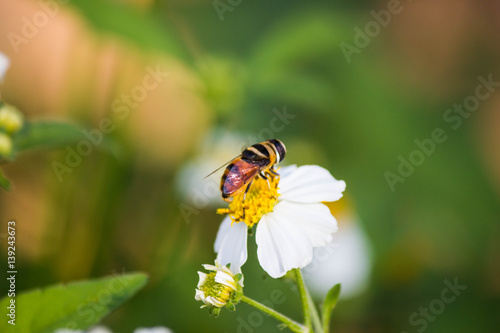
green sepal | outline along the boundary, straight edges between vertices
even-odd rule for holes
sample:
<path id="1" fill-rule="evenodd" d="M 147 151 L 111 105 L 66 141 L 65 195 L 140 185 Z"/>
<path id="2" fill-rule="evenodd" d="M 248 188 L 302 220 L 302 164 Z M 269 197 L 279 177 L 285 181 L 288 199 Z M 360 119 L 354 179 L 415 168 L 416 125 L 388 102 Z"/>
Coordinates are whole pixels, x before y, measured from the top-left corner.
<path id="1" fill-rule="evenodd" d="M 226 304 L 226 308 L 230 311 L 235 311 L 236 309 L 235 305 L 231 302 L 229 302 Z"/>
<path id="2" fill-rule="evenodd" d="M 216 317 L 214 318 L 218 318 L 219 317 L 221 308 L 210 306 L 209 307 L 209 313 L 210 315 Z"/>

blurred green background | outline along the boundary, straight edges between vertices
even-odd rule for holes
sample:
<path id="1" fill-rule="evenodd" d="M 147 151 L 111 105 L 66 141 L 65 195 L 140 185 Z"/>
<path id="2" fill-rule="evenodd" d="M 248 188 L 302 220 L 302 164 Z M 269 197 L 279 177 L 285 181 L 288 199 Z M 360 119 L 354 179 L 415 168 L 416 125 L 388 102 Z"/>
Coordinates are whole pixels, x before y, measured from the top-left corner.
<path id="1" fill-rule="evenodd" d="M 393 1 L 212 1 L 122 0 L 24 1 L 3 0 L 0 6 L 0 50 L 11 58 L 12 65 L 1 88 L 3 100 L 20 108 L 27 119 L 57 119 L 74 122 L 89 131 L 98 129 L 103 119 L 109 119 L 114 127 L 71 171 L 57 177 L 53 162 L 67 163 L 67 145 L 56 151 L 34 151 L 19 156 L 14 162 L 2 166 L 3 173 L 12 181 L 12 192 L 0 192 L 1 262 L 6 263 L 5 232 L 9 218 L 17 221 L 18 291 L 121 272 L 144 271 L 151 276 L 147 287 L 102 322 L 116 332 L 132 332 L 135 327 L 163 325 L 177 332 L 275 332 L 277 323 L 271 318 L 260 317 L 244 303 L 233 313 L 225 311 L 215 320 L 193 298 L 201 264 L 214 261 L 213 244 L 222 217 L 214 213 L 219 204 L 197 204 L 186 192 L 207 173 L 238 153 L 242 144 L 253 144 L 250 138 L 267 139 L 270 133 L 287 143 L 286 164 L 317 164 L 329 169 L 336 178 L 346 180 L 349 205 L 332 206 L 356 215 L 369 240 L 373 264 L 368 288 L 356 296 L 341 300 L 332 318 L 332 332 L 497 332 L 500 325 L 500 153 L 500 95 L 494 86 L 473 112 L 447 111 L 475 94 L 481 77 L 500 81 L 500 9 L 494 0 L 402 1 L 396 11 Z M 245 294 L 259 300 L 270 299 L 272 292 L 281 289 L 287 300 L 275 307 L 294 318 L 302 318 L 297 295 L 286 283 L 267 278 L 256 260 L 255 245 L 250 241 L 249 259 L 245 267 Z M 468 289 L 425 325 L 412 323 L 411 315 L 440 297 L 446 281 L 456 279 Z M 447 139 L 426 156 L 414 140 L 428 143 L 436 127 L 443 130 Z M 417 161 L 414 170 L 391 185 L 387 172 L 397 176 L 401 161 Z M 140 89 L 151 72 L 158 72 L 155 88 Z M 278 129 L 269 131 L 278 114 L 291 114 Z M 241 139 L 216 141 L 227 132 Z M 9 288 L 2 278 L 2 294 Z M 69 149 L 79 149 L 76 141 Z M 191 167 L 196 160 L 201 168 Z"/>

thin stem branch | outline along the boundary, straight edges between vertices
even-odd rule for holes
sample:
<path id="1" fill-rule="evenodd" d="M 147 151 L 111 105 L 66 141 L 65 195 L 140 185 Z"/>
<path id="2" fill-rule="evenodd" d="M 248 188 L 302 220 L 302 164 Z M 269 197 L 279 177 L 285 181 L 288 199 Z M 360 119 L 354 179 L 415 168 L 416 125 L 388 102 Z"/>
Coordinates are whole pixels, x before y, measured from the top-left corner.
<path id="1" fill-rule="evenodd" d="M 323 331 L 323 328 L 321 320 L 314 302 L 307 289 L 306 288 L 306 292 L 308 300 L 310 305 L 312 321 L 316 332 L 321 333 L 328 333 L 328 331 Z"/>
<path id="2" fill-rule="evenodd" d="M 304 316 L 305 326 L 311 329 L 311 317 L 312 319 L 312 323 L 314 326 L 315 331 L 319 333 L 323 332 L 322 324 L 314 302 L 311 297 L 305 285 L 300 269 L 296 268 L 294 270 L 299 291 L 300 296 L 301 298 L 304 311 Z"/>
<path id="3" fill-rule="evenodd" d="M 299 333 L 303 333 L 308 332 L 308 328 L 303 325 L 280 313 L 271 308 L 268 307 L 256 301 L 251 299 L 246 296 L 242 296 L 241 301 L 242 301 L 254 307 L 280 321 L 285 324 L 288 328 L 294 332 Z"/>
<path id="4" fill-rule="evenodd" d="M 304 321 L 304 325 L 310 329 L 312 327 L 311 325 L 310 308 L 307 296 L 306 288 L 299 268 L 295 268 L 297 269 L 293 269 L 296 278 L 296 282 L 299 290 L 299 294 L 301 299 L 303 311 Z"/>

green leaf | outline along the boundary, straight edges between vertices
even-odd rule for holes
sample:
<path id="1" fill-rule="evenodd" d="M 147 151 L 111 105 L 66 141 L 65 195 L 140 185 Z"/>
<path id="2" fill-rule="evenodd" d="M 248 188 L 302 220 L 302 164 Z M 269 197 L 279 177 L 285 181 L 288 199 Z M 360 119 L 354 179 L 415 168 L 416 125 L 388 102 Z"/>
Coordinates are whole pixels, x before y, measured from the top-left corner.
<path id="1" fill-rule="evenodd" d="M 79 9 L 79 10 L 96 29 L 123 37 L 141 47 L 153 50 L 163 51 L 177 56 L 181 58 L 187 58 L 187 53 L 177 38 L 177 34 L 174 29 L 165 19 L 131 6 L 116 1 L 102 0 L 73 0 L 69 2 Z"/>
<path id="2" fill-rule="evenodd" d="M 248 65 L 250 67 L 248 83 L 254 94 L 260 98 L 286 101 L 315 112 L 331 113 L 332 105 L 339 100 L 338 86 L 342 84 L 346 65 L 339 44 L 346 39 L 347 33 L 343 23 L 349 18 L 316 11 L 306 12 L 301 11 L 288 16 L 277 23 L 256 46 Z M 333 76 L 328 75 L 331 65 L 336 69 Z"/>
<path id="3" fill-rule="evenodd" d="M 340 283 L 332 287 L 326 295 L 322 310 L 323 329 L 324 333 L 329 331 L 329 326 L 331 314 L 336 305 L 338 301 L 341 289 L 341 287 Z"/>
<path id="4" fill-rule="evenodd" d="M 17 152 L 32 149 L 56 149 L 61 148 L 67 145 L 76 143 L 85 138 L 80 127 L 74 124 L 64 122 L 44 121 L 38 121 L 25 123 L 23 129 L 14 136 L 14 146 Z"/>
<path id="5" fill-rule="evenodd" d="M 86 329 L 97 323 L 105 316 L 125 302 L 147 283 L 147 276 L 142 273 L 133 273 L 99 279 L 73 283 L 66 285 L 58 285 L 39 290 L 31 291 L 17 295 L 15 299 L 15 326 L 8 323 L 5 319 L 0 322 L 0 332 L 28 333 L 32 332 L 43 333 L 52 333 L 59 328 L 68 328 L 76 330 Z M 0 308 L 7 309 L 11 302 L 10 298 L 6 297 L 0 301 Z"/>
<path id="6" fill-rule="evenodd" d="M 10 182 L 3 174 L 1 170 L 0 171 L 0 187 L 7 191 L 10 191 Z"/>

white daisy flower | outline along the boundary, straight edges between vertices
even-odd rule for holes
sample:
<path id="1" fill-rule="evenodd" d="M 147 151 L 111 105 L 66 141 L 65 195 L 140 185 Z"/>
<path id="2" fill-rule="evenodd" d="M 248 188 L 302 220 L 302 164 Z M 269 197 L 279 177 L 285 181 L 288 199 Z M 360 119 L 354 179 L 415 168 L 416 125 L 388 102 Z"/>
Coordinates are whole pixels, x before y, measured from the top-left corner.
<path id="1" fill-rule="evenodd" d="M 112 331 L 107 328 L 103 326 L 96 326 L 86 331 L 81 330 L 61 329 L 56 330 L 55 333 L 113 333 Z"/>
<path id="2" fill-rule="evenodd" d="M 138 328 L 133 332 L 136 333 L 173 333 L 171 330 L 165 327 L 159 326 L 151 328 Z"/>
<path id="3" fill-rule="evenodd" d="M 256 177 L 243 202 L 243 194 L 235 196 L 228 209 L 219 209 L 217 213 L 229 215 L 223 220 L 218 232 L 214 248 L 218 254 L 217 261 L 223 265 L 230 264 L 233 272 L 241 272 L 241 266 L 247 261 L 247 231 L 256 224 L 256 241 L 258 248 L 257 253 L 259 261 L 264 270 L 273 278 L 278 278 L 284 275 L 293 268 L 302 268 L 306 266 L 312 261 L 314 248 L 324 246 L 332 241 L 333 235 L 337 230 L 337 224 L 329 209 L 321 202 L 330 202 L 340 199 L 345 188 L 345 182 L 334 178 L 329 171 L 319 166 L 309 165 L 298 167 L 294 165 L 282 168 L 279 172 L 281 177 L 270 177 L 269 181 Z"/>
<path id="4" fill-rule="evenodd" d="M 103 326 L 96 326 L 87 331 L 77 330 L 63 329 L 59 329 L 54 332 L 55 333 L 113 333 L 112 331 L 107 328 Z M 134 330 L 134 333 L 171 333 L 173 332 L 169 329 L 161 326 L 156 326 L 158 327 L 148 328 L 138 328 Z"/>
<path id="5" fill-rule="evenodd" d="M 0 82 L 3 81 L 6 72 L 9 67 L 10 63 L 10 61 L 9 59 L 6 55 L 1 52 L 0 53 Z"/>
<path id="6" fill-rule="evenodd" d="M 242 277 L 241 274 L 235 274 L 227 267 L 220 264 L 216 261 L 215 266 L 206 264 L 202 266 L 207 270 L 212 271 L 211 273 L 198 272 L 199 276 L 199 280 L 196 291 L 195 299 L 204 303 L 201 307 L 209 307 L 212 313 L 213 313 L 217 316 L 221 307 L 227 306 L 230 309 L 234 309 L 234 305 L 238 302 L 242 294 L 242 285 L 240 281 Z"/>

